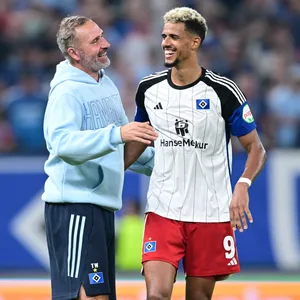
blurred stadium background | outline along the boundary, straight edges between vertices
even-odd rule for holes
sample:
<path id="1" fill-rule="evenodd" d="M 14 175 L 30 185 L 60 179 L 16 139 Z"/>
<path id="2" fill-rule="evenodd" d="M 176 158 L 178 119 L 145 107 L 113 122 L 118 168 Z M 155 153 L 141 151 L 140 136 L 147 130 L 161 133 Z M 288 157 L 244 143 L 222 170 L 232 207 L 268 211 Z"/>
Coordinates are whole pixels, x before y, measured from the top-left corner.
<path id="1" fill-rule="evenodd" d="M 250 190 L 250 204 L 255 221 L 245 233 L 237 233 L 237 240 L 242 268 L 242 272 L 226 282 L 219 284 L 216 290 L 215 299 L 300 299 L 300 83 L 300 0 L 62 0 L 0 0 L 0 196 L 2 208 L 0 214 L 0 300 L 50 300 L 47 250 L 45 244 L 43 220 L 43 204 L 40 198 L 45 178 L 43 164 L 47 156 L 42 131 L 42 124 L 49 86 L 56 64 L 64 58 L 57 49 L 55 36 L 61 17 L 72 14 L 80 14 L 92 17 L 104 30 L 105 35 L 111 45 L 109 55 L 113 64 L 106 71 L 119 88 L 128 117 L 132 121 L 135 110 L 134 95 L 139 80 L 144 76 L 163 69 L 163 58 L 160 48 L 160 37 L 162 26 L 162 16 L 167 10 L 176 6 L 188 6 L 198 9 L 208 21 L 209 33 L 199 54 L 201 65 L 231 78 L 237 82 L 246 95 L 253 111 L 261 138 L 268 151 L 268 161 L 266 167 Z M 149 179 L 127 171 L 123 196 L 125 206 L 117 215 L 118 248 L 117 253 L 118 289 L 119 299 L 145 299 L 144 281 L 139 274 L 139 257 L 141 232 L 143 224 L 142 213 Z M 239 176 L 245 161 L 245 154 L 234 139 L 234 183 Z M 180 270 L 172 299 L 184 299 L 182 270 Z"/>

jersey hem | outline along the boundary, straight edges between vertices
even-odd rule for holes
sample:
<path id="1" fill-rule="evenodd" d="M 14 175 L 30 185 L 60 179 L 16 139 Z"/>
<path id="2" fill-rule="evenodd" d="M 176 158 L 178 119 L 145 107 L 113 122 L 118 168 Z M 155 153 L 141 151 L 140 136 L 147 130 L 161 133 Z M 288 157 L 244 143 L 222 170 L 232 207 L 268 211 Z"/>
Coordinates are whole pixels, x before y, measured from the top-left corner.
<path id="1" fill-rule="evenodd" d="M 80 201 L 62 200 L 57 200 L 59 201 L 54 200 L 42 199 L 42 201 L 48 204 L 84 204 L 95 205 L 96 207 L 100 207 L 106 210 L 113 212 L 115 212 L 121 209 L 121 207 L 109 207 L 99 203 L 97 203 L 90 201 Z"/>

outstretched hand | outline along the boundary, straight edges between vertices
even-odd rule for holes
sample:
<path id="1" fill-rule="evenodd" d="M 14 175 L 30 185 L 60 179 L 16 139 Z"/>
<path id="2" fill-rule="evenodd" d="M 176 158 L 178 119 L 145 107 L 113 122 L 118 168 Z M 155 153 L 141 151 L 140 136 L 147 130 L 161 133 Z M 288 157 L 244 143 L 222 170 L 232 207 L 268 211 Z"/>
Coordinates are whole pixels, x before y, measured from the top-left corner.
<path id="1" fill-rule="evenodd" d="M 249 208 L 249 204 L 248 185 L 245 183 L 237 183 L 235 187 L 232 199 L 230 205 L 229 209 L 230 213 L 230 220 L 233 230 L 234 230 L 238 229 L 241 233 L 242 232 L 248 228 L 247 219 L 248 217 L 249 222 L 253 224 L 253 220 L 252 215 Z"/>
<path id="2" fill-rule="evenodd" d="M 149 145 L 154 141 L 157 139 L 158 135 L 154 129 L 150 124 L 149 126 L 149 122 L 132 122 L 128 124 L 121 127 L 121 137 L 124 143 L 125 142 L 139 142 L 144 144 Z"/>

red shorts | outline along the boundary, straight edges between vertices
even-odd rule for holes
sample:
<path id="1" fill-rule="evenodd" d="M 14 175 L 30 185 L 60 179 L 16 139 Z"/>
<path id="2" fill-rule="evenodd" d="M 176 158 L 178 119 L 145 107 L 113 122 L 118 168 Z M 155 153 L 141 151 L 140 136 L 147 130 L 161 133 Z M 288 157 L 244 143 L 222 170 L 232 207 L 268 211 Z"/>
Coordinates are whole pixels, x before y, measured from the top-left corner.
<path id="1" fill-rule="evenodd" d="M 167 262 L 171 264 L 178 269 L 179 261 L 183 258 L 184 273 L 188 276 L 194 276 L 201 277 L 221 275 L 227 275 L 239 272 L 240 268 L 237 252 L 234 234 L 230 222 L 216 223 L 184 222 L 165 218 L 154 213 L 147 213 L 145 221 L 145 226 L 143 242 L 143 249 L 142 262 L 157 260 Z"/>

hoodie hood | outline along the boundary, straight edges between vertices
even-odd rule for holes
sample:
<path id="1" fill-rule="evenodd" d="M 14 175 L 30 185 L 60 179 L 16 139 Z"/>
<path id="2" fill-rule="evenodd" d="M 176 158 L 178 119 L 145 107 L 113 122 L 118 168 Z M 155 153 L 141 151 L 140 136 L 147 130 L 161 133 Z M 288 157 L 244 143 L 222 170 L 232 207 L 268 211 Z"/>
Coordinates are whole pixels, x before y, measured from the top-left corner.
<path id="1" fill-rule="evenodd" d="M 100 83 L 96 81 L 93 78 L 85 72 L 71 65 L 69 61 L 67 60 L 60 62 L 56 67 L 56 72 L 54 76 L 54 77 L 50 83 L 50 95 L 56 87 L 60 84 L 66 81 L 80 82 L 88 84 L 96 85 Z M 103 78 L 104 72 L 105 71 L 101 69 L 99 72 L 101 78 L 102 76 Z"/>

